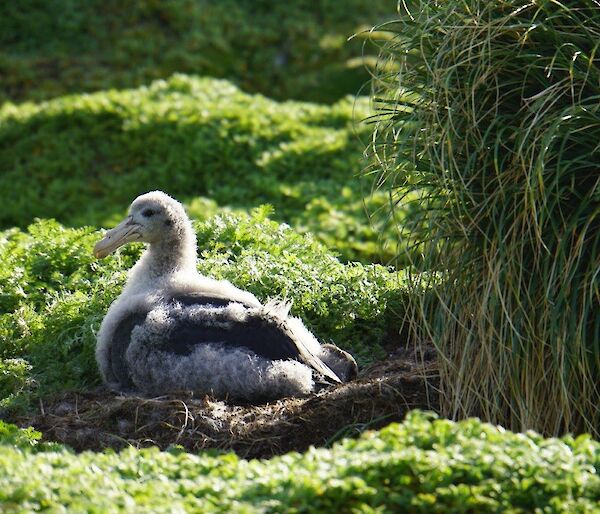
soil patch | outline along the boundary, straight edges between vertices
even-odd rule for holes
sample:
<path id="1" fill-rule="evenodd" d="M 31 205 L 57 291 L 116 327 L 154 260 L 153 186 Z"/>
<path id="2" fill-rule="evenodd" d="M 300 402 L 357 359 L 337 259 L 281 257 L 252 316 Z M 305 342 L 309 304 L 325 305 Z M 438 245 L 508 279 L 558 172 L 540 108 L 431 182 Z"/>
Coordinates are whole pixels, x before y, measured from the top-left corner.
<path id="1" fill-rule="evenodd" d="M 174 395 L 152 398 L 118 395 L 100 390 L 89 392 L 69 392 L 42 404 L 36 416 L 15 420 L 20 426 L 31 425 L 43 432 L 45 440 L 63 442 L 78 451 L 109 448 L 119 449 L 129 445 L 143 447 L 155 445 L 162 449 L 179 444 L 191 452 L 211 448 L 234 451 L 243 458 L 266 458 L 291 451 L 304 451 L 310 446 L 327 446 L 339 438 L 355 435 L 368 428 L 379 428 L 393 421 L 401 421 L 409 410 L 416 408 L 438 410 L 437 392 L 438 374 L 433 352 L 418 356 L 414 351 L 402 350 L 365 370 L 352 382 L 328 389 L 306 398 L 289 398 L 258 406 L 236 405 L 206 397 L 201 398 L 190 395 Z"/>

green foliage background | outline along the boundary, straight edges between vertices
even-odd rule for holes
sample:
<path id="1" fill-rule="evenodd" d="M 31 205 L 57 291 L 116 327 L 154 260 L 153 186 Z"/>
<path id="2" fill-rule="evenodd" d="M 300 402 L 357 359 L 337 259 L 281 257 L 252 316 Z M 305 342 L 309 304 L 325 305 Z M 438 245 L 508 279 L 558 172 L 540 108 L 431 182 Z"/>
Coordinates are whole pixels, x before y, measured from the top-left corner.
<path id="1" fill-rule="evenodd" d="M 374 61 L 375 53 L 363 52 L 364 37 L 347 42 L 348 37 L 394 16 L 395 4 L 394 0 L 345 0 L 296 0 L 292 3 L 267 0 L 140 0 L 125 3 L 117 0 L 52 0 L 22 0 L 0 3 L 0 100 L 40 100 L 71 93 L 140 86 L 158 78 L 166 78 L 176 72 L 231 79 L 245 91 L 262 93 L 277 99 L 299 99 L 320 102 L 331 102 L 347 94 L 355 95 L 370 77 L 364 65 Z"/>
<path id="2" fill-rule="evenodd" d="M 100 235 L 96 228 L 117 223 L 134 197 L 148 190 L 161 189 L 183 201 L 198 224 L 202 273 L 229 279 L 265 299 L 276 295 L 294 301 L 294 312 L 304 318 L 323 340 L 332 340 L 355 353 L 363 365 L 383 355 L 384 336 L 400 328 L 392 313 L 401 312 L 402 278 L 370 262 L 390 259 L 395 243 L 366 218 L 360 172 L 368 127 L 360 122 L 370 114 L 367 101 L 352 96 L 367 77 L 361 37 L 347 44 L 348 36 L 394 14 L 387 2 L 339 4 L 331 1 L 283 3 L 263 1 L 140 1 L 129 6 L 116 2 L 28 1 L 0 5 L 0 125 L 0 190 L 9 192 L 0 204 L 0 370 L 0 390 L 4 409 L 22 408 L 32 393 L 44 395 L 62 388 L 87 388 L 99 383 L 93 357 L 95 333 L 104 313 L 123 285 L 126 270 L 140 254 L 140 247 L 125 248 L 116 258 L 99 264 L 90 257 L 92 244 Z M 387 203 L 384 193 L 365 201 L 373 211 Z M 333 102 L 328 105 L 277 99 L 291 98 Z M 236 84 L 199 75 L 231 78 Z M 294 227 L 269 221 L 267 214 Z M 267 93 L 273 99 L 243 91 Z"/>
<path id="3" fill-rule="evenodd" d="M 364 208 L 375 211 L 387 202 L 383 191 L 362 202 L 367 183 L 357 177 L 364 162 L 362 154 L 370 127 L 359 122 L 369 114 L 366 101 L 349 97 L 329 106 L 292 102 L 279 103 L 258 95 L 247 95 L 227 82 L 176 75 L 165 81 L 158 81 L 138 89 L 69 96 L 46 102 L 17 105 L 8 103 L 0 108 L 0 190 L 9 192 L 0 205 L 0 227 L 27 226 L 35 217 L 54 218 L 70 226 L 89 224 L 108 226 L 123 216 L 129 203 L 140 193 L 160 188 L 188 204 L 191 215 L 206 217 L 218 207 L 251 208 L 267 203 L 275 207 L 275 216 L 302 231 L 310 231 L 349 260 L 369 261 L 389 258 L 395 247 L 390 232 L 369 224 Z"/>

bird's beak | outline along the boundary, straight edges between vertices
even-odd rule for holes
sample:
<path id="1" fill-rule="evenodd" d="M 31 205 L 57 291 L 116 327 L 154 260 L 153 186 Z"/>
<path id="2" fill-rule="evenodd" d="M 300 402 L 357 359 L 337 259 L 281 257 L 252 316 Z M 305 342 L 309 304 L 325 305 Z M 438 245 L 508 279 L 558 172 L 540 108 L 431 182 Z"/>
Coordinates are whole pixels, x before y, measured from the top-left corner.
<path id="1" fill-rule="evenodd" d="M 127 243 L 138 240 L 142 237 L 139 231 L 140 225 L 133 222 L 133 218 L 129 216 L 121 223 L 112 229 L 106 232 L 105 236 L 102 240 L 98 241 L 94 248 L 94 253 L 95 257 L 100 259 L 104 258 L 121 246 Z"/>

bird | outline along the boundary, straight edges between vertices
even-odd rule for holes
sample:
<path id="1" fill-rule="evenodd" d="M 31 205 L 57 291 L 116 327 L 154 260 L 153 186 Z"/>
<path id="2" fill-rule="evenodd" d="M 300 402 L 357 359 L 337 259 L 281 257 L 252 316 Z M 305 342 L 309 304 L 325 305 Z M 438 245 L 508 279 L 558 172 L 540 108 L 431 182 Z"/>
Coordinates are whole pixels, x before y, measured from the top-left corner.
<path id="1" fill-rule="evenodd" d="M 349 353 L 332 344 L 321 344 L 299 318 L 290 315 L 290 302 L 273 298 L 262 304 L 252 292 L 239 289 L 230 282 L 201 275 L 197 270 L 197 243 L 195 230 L 182 204 L 162 191 L 151 191 L 137 197 L 132 203 L 125 220 L 106 232 L 93 248 L 96 258 L 103 259 L 128 242 L 142 242 L 147 244 L 145 251 L 129 272 L 126 283 L 119 297 L 110 305 L 97 333 L 96 360 L 104 383 L 110 390 L 122 393 L 141 393 L 157 395 L 186 391 L 226 399 L 257 403 L 293 396 L 306 396 L 324 387 L 349 381 L 358 374 L 357 364 Z"/>

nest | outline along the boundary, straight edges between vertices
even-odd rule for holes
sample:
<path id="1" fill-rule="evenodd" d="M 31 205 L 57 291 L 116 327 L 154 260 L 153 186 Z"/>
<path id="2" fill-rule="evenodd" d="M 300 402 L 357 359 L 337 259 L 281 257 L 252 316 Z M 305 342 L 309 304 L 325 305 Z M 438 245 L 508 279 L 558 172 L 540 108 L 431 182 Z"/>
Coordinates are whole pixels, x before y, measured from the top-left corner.
<path id="1" fill-rule="evenodd" d="M 34 416 L 17 420 L 20 425 L 31 425 L 43 432 L 45 440 L 62 442 L 77 451 L 111 448 L 118 449 L 131 445 L 136 447 L 157 446 L 162 449 L 178 444 L 193 452 L 209 448 L 234 451 L 243 458 L 266 458 L 291 451 L 304 451 L 310 446 L 327 446 L 339 438 L 355 435 L 368 428 L 379 428 L 393 421 L 400 421 L 411 408 L 437 409 L 437 367 L 432 357 L 417 358 L 413 352 L 402 351 L 367 369 L 355 381 L 325 390 L 306 398 L 288 398 L 262 405 L 235 405 L 206 396 L 201 398 L 186 394 L 150 398 L 117 395 L 101 390 L 89 392 L 68 392 L 40 406 L 40 412 Z"/>

